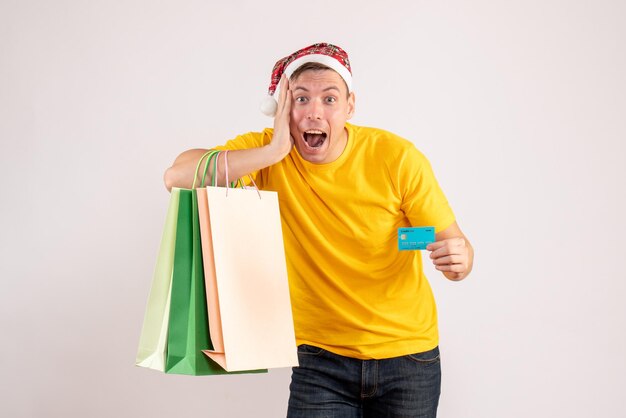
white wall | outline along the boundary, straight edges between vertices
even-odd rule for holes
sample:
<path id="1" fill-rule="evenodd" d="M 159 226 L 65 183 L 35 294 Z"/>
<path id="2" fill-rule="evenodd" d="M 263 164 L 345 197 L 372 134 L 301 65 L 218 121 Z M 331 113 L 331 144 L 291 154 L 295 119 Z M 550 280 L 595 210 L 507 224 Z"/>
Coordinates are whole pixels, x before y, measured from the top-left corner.
<path id="1" fill-rule="evenodd" d="M 559 417 L 621 417 L 626 407 L 626 331 L 624 246 L 626 103 L 625 3 L 619 0 L 411 1 L 223 2 L 166 0 L 72 1 L 0 0 L 0 173 L 3 184 L 0 223 L 0 411 L 6 417 L 279 417 L 285 414 L 290 371 L 282 368 L 266 375 L 206 377 L 164 375 L 132 366 L 168 199 L 161 173 L 180 151 L 194 147 L 209 147 L 241 133 L 272 125 L 258 110 L 275 60 L 312 42 L 329 41 L 344 47 L 352 57 L 357 95 L 357 124 L 378 126 L 410 138 L 429 157 L 467 235 L 476 247 L 476 269 L 466 282 L 452 284 L 428 269 L 439 306 L 444 378 L 440 414 L 441 418 Z"/>

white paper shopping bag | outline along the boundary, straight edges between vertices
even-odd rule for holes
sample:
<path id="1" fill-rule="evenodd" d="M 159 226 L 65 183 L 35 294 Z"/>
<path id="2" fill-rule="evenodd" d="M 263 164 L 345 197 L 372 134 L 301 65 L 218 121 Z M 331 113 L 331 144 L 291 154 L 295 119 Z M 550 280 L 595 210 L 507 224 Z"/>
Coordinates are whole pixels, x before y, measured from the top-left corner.
<path id="1" fill-rule="evenodd" d="M 203 206 L 208 207 L 208 216 L 200 223 L 203 234 L 210 233 L 210 246 L 203 237 L 203 248 L 206 270 L 210 268 L 209 245 L 213 251 L 214 276 L 205 271 L 207 283 L 207 297 L 211 338 L 215 350 L 203 350 L 204 353 L 228 371 L 233 371 L 298 366 L 297 354 L 278 201 L 277 192 L 215 187 L 206 187 L 206 193 L 198 192 L 198 199 L 207 199 L 199 205 L 202 219 Z"/>

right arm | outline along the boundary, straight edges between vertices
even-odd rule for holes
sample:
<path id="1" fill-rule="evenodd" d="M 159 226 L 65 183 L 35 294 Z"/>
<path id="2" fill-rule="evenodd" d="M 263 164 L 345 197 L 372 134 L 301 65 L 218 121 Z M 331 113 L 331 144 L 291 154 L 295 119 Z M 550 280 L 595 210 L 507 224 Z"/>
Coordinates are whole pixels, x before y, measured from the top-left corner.
<path id="1" fill-rule="evenodd" d="M 272 165 L 282 160 L 291 150 L 293 143 L 289 130 L 289 122 L 292 96 L 287 79 L 284 75 L 281 81 L 279 102 L 274 122 L 274 133 L 270 143 L 262 147 L 229 151 L 228 158 L 229 181 L 233 181 L 250 173 Z M 172 165 L 165 171 L 164 180 L 166 188 L 170 191 L 172 187 L 190 188 L 194 180 L 195 171 L 199 160 L 208 149 L 193 149 L 184 152 L 178 156 Z M 225 185 L 225 166 L 223 157 L 218 160 L 217 183 L 220 187 Z M 207 181 L 211 185 L 213 173 L 211 169 Z"/>

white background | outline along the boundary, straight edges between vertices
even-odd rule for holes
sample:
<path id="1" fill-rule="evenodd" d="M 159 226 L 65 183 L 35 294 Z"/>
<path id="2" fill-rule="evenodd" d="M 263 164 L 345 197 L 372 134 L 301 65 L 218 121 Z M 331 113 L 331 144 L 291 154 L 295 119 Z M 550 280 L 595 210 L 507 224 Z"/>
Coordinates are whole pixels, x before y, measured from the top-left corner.
<path id="1" fill-rule="evenodd" d="M 462 227 L 477 249 L 474 273 L 464 282 L 454 284 L 428 268 L 440 312 L 443 385 L 439 417 L 452 418 L 553 417 L 622 417 L 626 408 L 626 326 L 624 249 L 626 102 L 626 3 L 619 0 L 334 1 L 298 2 L 142 0 L 110 1 L 67 1 L 0 0 L 0 176 L 2 183 L 0 229 L 0 415 L 10 417 L 284 417 L 291 370 L 279 369 L 264 375 L 196 377 L 166 375 L 133 366 L 146 301 L 169 196 L 162 183 L 162 173 L 184 149 L 215 146 L 240 133 L 259 130 L 273 123 L 258 111 L 276 60 L 313 42 L 324 41 L 340 44 L 352 56 L 357 97 L 356 124 L 382 127 L 412 140 L 430 159 Z"/>

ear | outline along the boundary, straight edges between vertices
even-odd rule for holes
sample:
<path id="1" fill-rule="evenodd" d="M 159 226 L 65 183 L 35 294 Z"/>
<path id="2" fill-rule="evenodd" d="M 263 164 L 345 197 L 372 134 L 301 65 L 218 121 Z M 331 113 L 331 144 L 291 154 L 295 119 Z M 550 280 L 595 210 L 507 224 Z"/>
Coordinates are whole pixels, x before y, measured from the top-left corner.
<path id="1" fill-rule="evenodd" d="M 355 96 L 354 92 L 349 93 L 348 101 L 348 105 L 347 120 L 350 120 L 354 114 L 355 110 Z"/>

